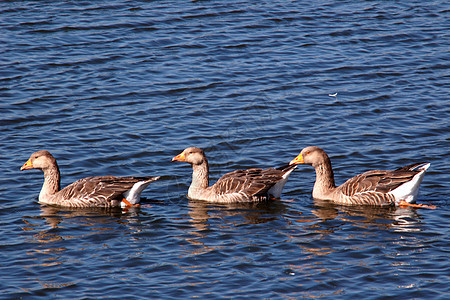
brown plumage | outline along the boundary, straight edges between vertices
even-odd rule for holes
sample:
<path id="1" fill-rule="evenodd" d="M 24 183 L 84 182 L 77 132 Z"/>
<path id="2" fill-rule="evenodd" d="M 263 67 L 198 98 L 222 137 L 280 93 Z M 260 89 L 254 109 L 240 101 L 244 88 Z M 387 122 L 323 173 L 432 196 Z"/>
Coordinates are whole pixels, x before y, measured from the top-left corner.
<path id="1" fill-rule="evenodd" d="M 207 159 L 202 149 L 191 147 L 186 149 L 180 154 L 173 158 L 172 161 L 182 161 L 190 163 L 193 168 L 192 182 L 188 191 L 188 197 L 191 199 L 222 203 L 250 202 L 266 200 L 272 197 L 279 198 L 290 173 L 294 170 L 295 166 L 287 166 L 277 169 L 258 169 L 238 170 L 228 173 L 223 176 L 213 185 L 209 187 L 209 167 Z"/>
<path id="2" fill-rule="evenodd" d="M 107 176 L 89 177 L 79 180 L 60 190 L 60 172 L 55 158 L 48 151 L 42 150 L 32 154 L 29 159 L 21 168 L 21 170 L 32 169 L 41 169 L 44 173 L 44 182 L 39 197 L 39 202 L 47 204 L 69 207 L 116 207 L 130 205 L 137 205 L 140 199 L 141 192 L 152 182 L 160 178 L 158 177 L 123 177 Z"/>
<path id="3" fill-rule="evenodd" d="M 303 149 L 295 159 L 289 163 L 293 165 L 300 164 L 308 164 L 314 166 L 316 173 L 316 179 L 313 190 L 313 197 L 317 199 L 326 200 L 330 200 L 338 204 L 349 205 L 369 205 L 380 206 L 403 205 L 415 206 L 410 204 L 415 202 L 419 187 L 424 175 L 430 164 L 428 163 L 417 163 L 402 167 L 393 171 L 375 170 L 369 171 L 354 177 L 348 180 L 340 186 L 336 187 L 331 162 L 325 151 L 318 147 L 312 146 Z"/>

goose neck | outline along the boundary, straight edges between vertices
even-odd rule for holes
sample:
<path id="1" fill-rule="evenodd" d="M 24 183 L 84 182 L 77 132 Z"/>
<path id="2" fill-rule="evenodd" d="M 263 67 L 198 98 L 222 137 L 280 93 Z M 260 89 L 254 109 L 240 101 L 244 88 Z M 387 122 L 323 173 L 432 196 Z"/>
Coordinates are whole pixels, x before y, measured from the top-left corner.
<path id="1" fill-rule="evenodd" d="M 326 162 L 315 166 L 316 176 L 316 180 L 314 186 L 314 194 L 321 195 L 331 192 L 336 186 L 335 185 L 334 175 L 331 164 L 332 163 Z"/>
<path id="2" fill-rule="evenodd" d="M 191 187 L 196 188 L 206 189 L 209 185 L 209 167 L 207 162 L 203 162 L 202 164 L 198 165 L 193 165 L 193 171 Z"/>
<path id="3" fill-rule="evenodd" d="M 57 166 L 53 166 L 43 170 L 44 172 L 44 183 L 41 190 L 39 197 L 39 201 L 42 201 L 57 193 L 60 189 L 60 174 L 59 170 Z"/>

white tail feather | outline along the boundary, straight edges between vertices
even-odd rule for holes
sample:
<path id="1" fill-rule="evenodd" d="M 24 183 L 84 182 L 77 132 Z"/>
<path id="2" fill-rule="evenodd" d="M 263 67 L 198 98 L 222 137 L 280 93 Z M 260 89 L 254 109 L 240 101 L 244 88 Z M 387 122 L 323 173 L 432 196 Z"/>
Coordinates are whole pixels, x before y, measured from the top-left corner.
<path id="1" fill-rule="evenodd" d="M 142 191 L 146 188 L 147 188 L 150 183 L 159 179 L 161 177 L 154 177 L 154 178 L 144 181 L 140 181 L 134 184 L 132 188 L 129 190 L 123 193 L 123 195 L 130 204 L 136 204 L 140 202 L 140 198 Z M 121 205 L 122 207 L 127 206 L 122 201 Z"/>
<path id="2" fill-rule="evenodd" d="M 430 167 L 430 163 L 426 163 L 418 166 L 413 170 L 421 171 L 415 175 L 411 180 L 398 187 L 390 192 L 393 194 L 398 204 L 399 200 L 404 200 L 409 203 L 414 203 L 416 199 L 419 189 L 419 187 L 422 181 L 426 171 Z"/>
<path id="3" fill-rule="evenodd" d="M 295 167 L 294 167 L 283 175 L 283 179 L 282 179 L 269 189 L 268 194 L 271 195 L 276 198 L 280 198 L 281 196 L 282 191 L 287 181 L 290 174 L 294 171 Z"/>

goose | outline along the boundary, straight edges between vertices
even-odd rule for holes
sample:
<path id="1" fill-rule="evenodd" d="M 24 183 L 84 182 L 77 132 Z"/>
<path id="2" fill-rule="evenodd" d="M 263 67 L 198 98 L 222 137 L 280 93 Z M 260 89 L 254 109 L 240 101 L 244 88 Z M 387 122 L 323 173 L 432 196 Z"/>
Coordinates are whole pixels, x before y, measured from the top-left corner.
<path id="1" fill-rule="evenodd" d="M 194 200 L 201 200 L 218 203 L 227 203 L 254 202 L 267 200 L 280 197 L 283 188 L 289 176 L 296 166 L 287 165 L 276 169 L 263 169 L 255 168 L 244 170 L 237 170 L 224 175 L 213 185 L 209 187 L 209 168 L 208 161 L 202 149 L 194 147 L 190 147 L 185 149 L 182 153 L 172 158 L 172 161 L 179 161 L 186 162 L 192 165 L 193 171 L 191 184 L 188 190 L 188 198 Z"/>
<path id="2" fill-rule="evenodd" d="M 316 172 L 316 180 L 314 185 L 312 194 L 313 198 L 321 200 L 330 200 L 336 204 L 345 205 L 399 206 L 422 207 L 434 208 L 435 207 L 421 204 L 414 204 L 418 193 L 419 188 L 426 171 L 429 167 L 431 163 L 416 163 L 402 167 L 392 171 L 376 170 L 372 170 L 356 176 L 348 180 L 340 186 L 336 187 L 330 159 L 324 150 L 315 146 L 310 146 L 303 149 L 299 155 L 290 162 L 290 165 L 308 164 L 314 167 Z"/>
<path id="3" fill-rule="evenodd" d="M 77 181 L 60 190 L 60 172 L 56 160 L 50 152 L 45 150 L 41 150 L 32 154 L 26 163 L 22 166 L 20 170 L 39 169 L 44 172 L 44 182 L 39 195 L 39 203 L 68 207 L 82 208 L 93 207 L 122 207 L 139 206 L 140 194 L 150 183 L 159 179 L 159 177 L 122 177 L 108 176 L 88 177 Z"/>

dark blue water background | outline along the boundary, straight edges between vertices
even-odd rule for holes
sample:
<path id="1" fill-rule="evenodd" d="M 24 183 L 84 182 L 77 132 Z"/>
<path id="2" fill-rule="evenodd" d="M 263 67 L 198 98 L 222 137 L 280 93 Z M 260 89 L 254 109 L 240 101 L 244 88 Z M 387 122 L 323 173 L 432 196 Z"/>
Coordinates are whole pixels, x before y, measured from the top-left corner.
<path id="1" fill-rule="evenodd" d="M 0 289 L 2 298 L 59 298 L 82 299 L 105 298 L 282 298 L 341 298 L 450 299 L 448 205 L 450 127 L 449 29 L 450 5 L 445 1 L 318 1 L 7 1 L 0 3 L 0 206 L 1 261 Z M 186 196 L 191 174 L 190 165 L 171 162 L 171 158 L 190 145 L 204 148 L 210 161 L 212 182 L 225 173 L 239 168 L 279 166 L 293 159 L 305 145 L 321 146 L 332 156 L 337 184 L 368 169 L 391 169 L 414 162 L 428 161 L 432 164 L 422 184 L 418 202 L 437 205 L 437 210 L 350 208 L 315 202 L 311 197 L 314 173 L 310 166 L 300 166 L 291 177 L 279 202 L 255 205 L 228 206 L 189 201 Z M 98 175 L 161 175 L 161 179 L 144 191 L 145 205 L 138 211 L 67 210 L 41 206 L 36 201 L 43 179 L 42 172 L 18 170 L 31 153 L 40 149 L 50 150 L 60 163 L 63 186 L 83 177 Z"/>

